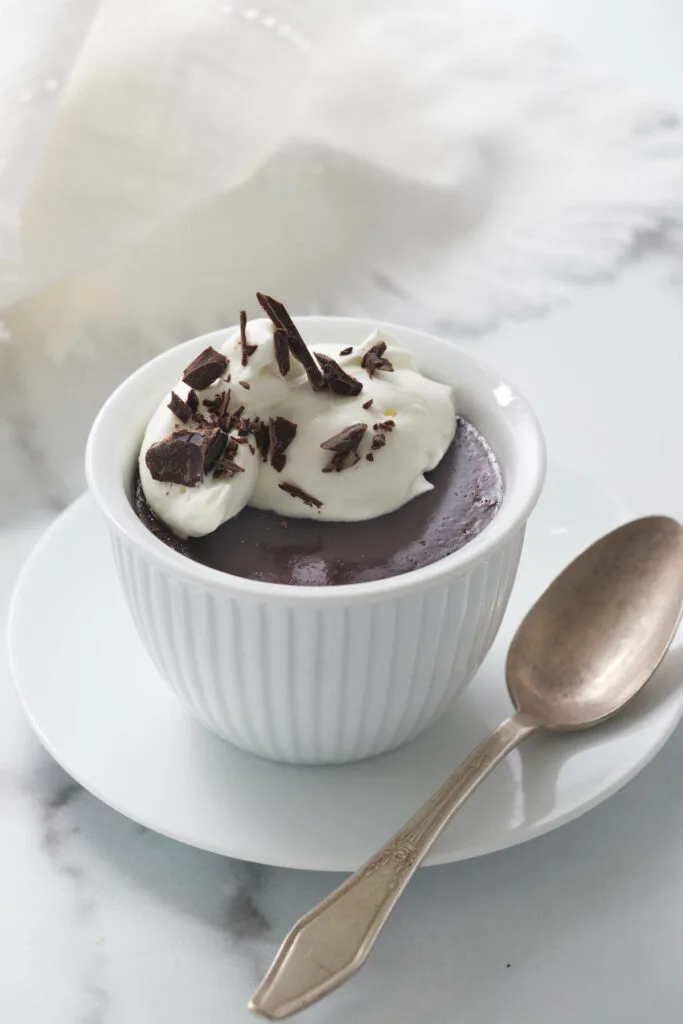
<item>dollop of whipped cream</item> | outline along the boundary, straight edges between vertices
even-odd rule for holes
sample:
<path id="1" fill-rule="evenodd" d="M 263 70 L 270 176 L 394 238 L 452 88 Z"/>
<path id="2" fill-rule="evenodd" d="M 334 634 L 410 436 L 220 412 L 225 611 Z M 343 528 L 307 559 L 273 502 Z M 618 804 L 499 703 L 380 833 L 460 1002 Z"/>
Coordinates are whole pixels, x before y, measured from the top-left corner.
<path id="1" fill-rule="evenodd" d="M 151 509 L 177 535 L 184 538 L 208 535 L 248 504 L 283 516 L 342 521 L 370 519 L 393 511 L 433 487 L 423 475 L 436 467 L 454 438 L 457 415 L 452 388 L 421 375 L 410 353 L 379 328 L 359 344 L 348 347 L 307 337 L 305 343 L 280 302 L 258 295 L 270 318 L 252 320 L 226 335 L 219 350 L 207 349 L 187 368 L 183 378 L 162 401 L 147 426 L 138 460 L 142 489 Z"/>

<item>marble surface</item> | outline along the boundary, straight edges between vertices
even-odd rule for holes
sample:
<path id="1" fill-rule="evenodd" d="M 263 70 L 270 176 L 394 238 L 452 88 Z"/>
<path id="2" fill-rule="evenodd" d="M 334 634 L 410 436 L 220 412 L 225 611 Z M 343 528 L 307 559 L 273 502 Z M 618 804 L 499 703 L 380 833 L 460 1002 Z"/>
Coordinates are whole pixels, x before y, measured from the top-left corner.
<path id="1" fill-rule="evenodd" d="M 339 881 L 339 877 L 263 868 L 202 853 L 162 838 L 122 818 L 75 785 L 50 759 L 30 732 L 11 687 L 3 638 L 0 654 L 0 867 L 2 871 L 0 929 L 0 1019 L 8 1024 L 210 1024 L 247 1022 L 246 1001 L 290 924 Z M 415 879 L 364 972 L 303 1019 L 334 1024 L 360 1019 L 369 1024 L 485 1022 L 576 1024 L 640 1024 L 646 1017 L 667 1024 L 680 1021 L 683 900 L 683 798 L 683 730 L 679 729 L 657 759 L 620 794 L 582 819 L 533 843 L 471 862 L 425 870 Z M 589 389 L 592 360 L 619 360 L 621 351 L 647 350 L 647 339 L 655 330 L 670 354 L 670 389 L 674 397 L 683 367 L 683 275 L 679 253 L 671 246 L 625 267 L 617 280 L 586 290 L 571 306 L 531 323 L 505 326 L 472 344 L 529 392 L 541 415 L 554 396 L 535 382 L 552 346 L 567 351 L 570 380 Z M 682 8 L 665 0 L 623 3 L 615 26 L 612 2 L 524 2 L 515 6 L 544 16 L 593 59 L 683 102 L 683 74 L 678 43 L 683 26 Z M 26 553 L 65 499 L 40 470 L 40 453 L 19 449 L 9 427 L 0 425 L 0 446 L 15 453 L 0 496 L 0 618 L 4 619 L 13 581 Z M 655 446 L 633 451 L 640 467 L 630 493 L 620 496 L 632 511 L 649 511 L 647 480 L 656 478 L 666 511 L 683 518 L 683 488 L 659 458 Z M 556 457 L 570 468 L 580 463 L 581 448 L 593 440 L 569 426 L 565 435 L 552 438 Z M 606 419 L 603 441 L 606 475 L 611 444 L 623 444 Z M 637 395 L 617 397 L 637 408 Z"/>
<path id="2" fill-rule="evenodd" d="M 0 862 L 3 880 L 0 925 L 0 1019 L 16 1024 L 128 1024 L 247 1021 L 246 999 L 292 921 L 336 884 L 339 877 L 262 868 L 205 854 L 166 840 L 125 820 L 75 785 L 49 758 L 29 731 L 10 684 L 4 651 L 0 663 Z M 359 1016 L 370 1024 L 467 1021 L 640 1022 L 647 1015 L 672 1024 L 679 1019 L 683 900 L 681 772 L 683 768 L 683 732 L 679 729 L 655 762 L 614 799 L 578 821 L 530 844 L 475 861 L 420 872 L 363 973 L 322 1005 L 308 1012 L 310 1021 L 345 1022 Z M 674 364 L 683 334 L 683 292 L 674 261 L 662 256 L 627 269 L 619 282 L 593 289 L 572 307 L 532 324 L 507 329 L 479 343 L 489 356 L 524 383 L 531 383 L 531 368 L 547 357 L 548 345 L 574 345 L 576 373 L 596 358 L 613 359 L 654 328 L 668 336 Z M 24 557 L 54 511 L 36 504 L 33 515 L 0 531 L 0 601 L 5 611 L 13 578 Z M 557 453 L 571 464 L 573 450 L 591 439 L 554 437 Z M 683 517 L 683 493 L 677 476 L 666 499 L 667 510 Z M 635 477 L 628 505 L 645 511 L 649 500 Z M 553 398 L 538 389 L 530 395 L 540 409 Z M 606 335 L 598 353 L 595 323 Z M 549 1018 L 548 1004 L 560 995 Z"/>

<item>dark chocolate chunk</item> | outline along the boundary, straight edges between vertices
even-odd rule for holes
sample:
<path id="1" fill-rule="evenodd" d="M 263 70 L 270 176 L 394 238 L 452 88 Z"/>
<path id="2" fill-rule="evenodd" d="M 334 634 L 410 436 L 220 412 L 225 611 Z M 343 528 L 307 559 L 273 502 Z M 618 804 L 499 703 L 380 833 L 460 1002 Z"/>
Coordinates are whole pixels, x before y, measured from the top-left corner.
<path id="1" fill-rule="evenodd" d="M 293 440 L 297 432 L 297 424 L 283 417 L 276 417 L 269 420 L 269 448 L 271 465 L 277 472 L 281 472 L 286 463 L 285 451 Z"/>
<path id="2" fill-rule="evenodd" d="M 290 372 L 290 357 L 287 331 L 283 328 L 277 326 L 274 332 L 274 343 L 276 359 L 280 373 L 285 376 Z"/>
<path id="3" fill-rule="evenodd" d="M 341 350 L 340 349 L 339 356 L 342 357 L 348 355 L 350 355 L 353 351 L 353 346 L 349 346 L 345 348 Z"/>
<path id="4" fill-rule="evenodd" d="M 172 391 L 170 401 L 168 407 L 177 419 L 181 420 L 184 424 L 188 422 L 192 415 L 192 410 L 188 403 L 179 397 L 176 393 Z"/>
<path id="5" fill-rule="evenodd" d="M 284 482 L 278 485 L 280 489 L 281 489 L 293 497 L 298 498 L 304 502 L 309 507 L 321 508 L 324 503 L 315 498 L 296 485 Z"/>
<path id="6" fill-rule="evenodd" d="M 317 391 L 323 389 L 325 383 L 322 371 L 305 343 L 284 305 L 270 296 L 257 292 L 257 300 L 276 327 L 286 330 L 287 339 L 290 353 L 304 368 L 313 389 Z"/>
<path id="7" fill-rule="evenodd" d="M 186 367 L 182 381 L 193 389 L 202 390 L 210 386 L 225 370 L 228 364 L 227 358 L 216 350 L 210 345 Z"/>
<path id="8" fill-rule="evenodd" d="M 320 447 L 325 450 L 336 452 L 347 453 L 352 451 L 356 451 L 367 429 L 367 424 L 359 422 L 351 425 L 325 441 L 321 443 Z"/>
<path id="9" fill-rule="evenodd" d="M 362 389 L 362 382 L 349 375 L 332 358 L 318 353 L 314 353 L 323 372 L 324 383 L 332 392 L 341 396 L 349 397 L 356 396 Z"/>
<path id="10" fill-rule="evenodd" d="M 366 410 L 370 409 L 373 404 L 374 400 L 373 398 L 370 398 L 367 402 L 363 403 L 363 409 L 367 409 Z"/>
<path id="11" fill-rule="evenodd" d="M 323 472 L 340 472 L 347 467 L 348 455 L 357 455 L 357 450 L 367 429 L 367 423 L 357 423 L 351 425 L 332 437 L 321 443 L 320 448 L 334 452 L 333 456 L 323 469 Z M 360 459 L 356 459 L 352 464 L 356 464 Z"/>
<path id="12" fill-rule="evenodd" d="M 192 488 L 200 483 L 205 473 L 209 472 L 223 455 L 229 436 L 217 426 L 207 429 L 198 431 L 178 430 L 163 440 L 149 447 L 145 456 L 146 464 L 153 478 L 159 481 L 175 483 Z"/>
<path id="13" fill-rule="evenodd" d="M 176 483 L 189 487 L 195 487 L 202 479 L 204 465 L 205 439 L 201 432 L 178 431 L 157 443 L 150 445 L 145 455 L 145 462 L 153 479 L 163 482 Z"/>
<path id="14" fill-rule="evenodd" d="M 240 335 L 241 357 L 241 363 L 244 368 L 247 364 L 249 358 L 254 354 L 258 347 L 257 345 L 248 343 L 246 334 L 247 314 L 243 309 L 240 313 Z"/>
<path id="15" fill-rule="evenodd" d="M 210 472 L 223 455 L 229 440 L 228 434 L 219 427 L 209 431 L 204 435 L 204 460 L 203 467 L 204 473 Z"/>
<path id="16" fill-rule="evenodd" d="M 364 356 L 361 363 L 362 368 L 366 369 L 370 378 L 372 378 L 376 372 L 381 370 L 388 371 L 393 371 L 393 366 L 389 360 L 383 356 L 387 346 L 383 340 L 371 347 Z"/>
<path id="17" fill-rule="evenodd" d="M 372 442 L 371 449 L 374 451 L 381 449 L 386 443 L 386 436 L 383 432 L 379 432 L 374 435 Z"/>

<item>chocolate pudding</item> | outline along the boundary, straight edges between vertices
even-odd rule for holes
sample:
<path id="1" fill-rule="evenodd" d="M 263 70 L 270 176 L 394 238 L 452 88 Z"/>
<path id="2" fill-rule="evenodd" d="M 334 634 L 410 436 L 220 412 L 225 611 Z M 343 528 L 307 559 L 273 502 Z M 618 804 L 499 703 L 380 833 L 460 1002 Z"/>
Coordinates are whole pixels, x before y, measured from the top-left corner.
<path id="1" fill-rule="evenodd" d="M 247 506 L 208 535 L 181 541 L 151 510 L 137 478 L 133 505 L 140 520 L 160 539 L 193 560 L 220 571 L 258 581 L 283 584 L 325 586 L 367 582 L 398 575 L 429 565 L 460 549 L 488 526 L 501 505 L 503 489 L 500 471 L 488 443 L 471 423 L 459 416 L 454 440 L 435 469 L 425 475 L 434 489 L 413 499 L 392 513 L 356 522 L 320 521 L 309 518 L 292 518 Z"/>

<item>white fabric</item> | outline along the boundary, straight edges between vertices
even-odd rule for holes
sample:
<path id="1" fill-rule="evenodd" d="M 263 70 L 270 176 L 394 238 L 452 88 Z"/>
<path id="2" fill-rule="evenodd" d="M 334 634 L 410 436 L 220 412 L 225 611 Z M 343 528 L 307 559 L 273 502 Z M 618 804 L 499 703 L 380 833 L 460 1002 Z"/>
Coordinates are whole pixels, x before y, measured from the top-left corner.
<path id="1" fill-rule="evenodd" d="M 666 112 L 590 76 L 555 42 L 458 1 L 325 3 L 312 0 L 271 0 L 266 8 L 204 0 L 6 0 L 0 9 L 3 40 L 0 67 L 0 306 L 60 281 L 60 320 L 47 340 L 59 352 L 78 340 L 80 316 L 114 326 L 117 319 L 155 333 L 169 320 L 231 316 L 258 283 L 278 288 L 297 307 L 386 310 L 392 278 L 414 297 L 410 319 L 428 320 L 434 311 L 460 326 L 479 326 L 497 316 L 543 305 L 565 293 L 570 280 L 608 271 L 637 234 L 680 212 L 683 133 Z"/>
<path id="2" fill-rule="evenodd" d="M 0 333 L 14 397 L 40 395 L 47 353 L 62 361 L 97 355 L 103 393 L 127 368 L 184 337 L 234 322 L 240 306 L 255 314 L 254 291 L 270 290 L 297 312 L 362 312 L 443 331 L 481 330 L 504 316 L 527 314 L 566 297 L 577 282 L 610 273 L 639 237 L 680 219 L 683 175 L 683 131 L 671 112 L 590 73 L 554 39 L 462 0 L 268 0 L 268 6 L 201 0 L 0 0 Z"/>

